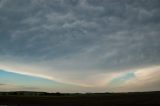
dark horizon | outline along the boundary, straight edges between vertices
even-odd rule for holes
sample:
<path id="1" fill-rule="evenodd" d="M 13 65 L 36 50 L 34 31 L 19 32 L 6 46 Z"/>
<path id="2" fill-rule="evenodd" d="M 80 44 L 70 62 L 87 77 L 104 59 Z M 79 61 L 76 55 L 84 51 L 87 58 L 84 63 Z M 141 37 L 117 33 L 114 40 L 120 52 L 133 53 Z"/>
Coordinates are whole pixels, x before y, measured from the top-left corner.
<path id="1" fill-rule="evenodd" d="M 118 93 L 116 94 L 121 93 L 147 93 L 156 92 L 160 92 L 160 91 L 156 90 L 158 91 L 153 91 L 155 90 L 151 91 L 137 91 L 123 92 L 113 92 L 115 91 L 111 92 L 106 92 L 108 91 L 100 92 L 61 92 L 55 91 L 51 92 L 39 91 L 0 91 L 0 93 L 7 93 L 20 92 L 24 92 L 28 93 L 26 92 L 33 93 L 31 92 L 36 93 L 43 93 L 54 94 L 58 93 L 63 94 L 90 94 L 88 93 L 95 94 L 99 94 L 100 93 L 101 94 L 110 93 L 108 94 L 112 93 L 110 94 L 114 93 Z"/>
<path id="2" fill-rule="evenodd" d="M 139 106 L 147 106 L 156 105 L 156 106 L 160 105 L 160 100 L 159 102 L 160 95 L 160 91 L 156 92 L 145 92 L 119 93 L 84 93 L 86 94 L 75 93 L 69 94 L 71 93 L 44 93 L 26 92 L 8 93 L 5 95 L 0 94 L 0 105 L 5 106 L 54 106 L 52 105 L 61 106 L 103 106 L 109 105 L 111 106 L 115 106 L 119 105 L 128 106 L 134 105 Z"/>

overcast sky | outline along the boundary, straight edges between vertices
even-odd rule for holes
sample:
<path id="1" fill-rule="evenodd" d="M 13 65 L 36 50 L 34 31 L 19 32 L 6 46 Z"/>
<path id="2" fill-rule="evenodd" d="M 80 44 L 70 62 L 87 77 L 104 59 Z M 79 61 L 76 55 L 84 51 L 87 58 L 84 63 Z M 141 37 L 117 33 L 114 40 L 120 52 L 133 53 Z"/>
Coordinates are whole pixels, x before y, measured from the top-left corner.
<path id="1" fill-rule="evenodd" d="M 122 91 L 141 91 L 160 90 L 160 12 L 160 0 L 0 0 L 0 77 L 0 91 L 9 90 L 37 90 L 41 91 L 54 92 L 58 91 L 63 92 L 100 92 L 113 91 L 117 92 Z M 25 80 L 30 78 L 30 81 Z"/>

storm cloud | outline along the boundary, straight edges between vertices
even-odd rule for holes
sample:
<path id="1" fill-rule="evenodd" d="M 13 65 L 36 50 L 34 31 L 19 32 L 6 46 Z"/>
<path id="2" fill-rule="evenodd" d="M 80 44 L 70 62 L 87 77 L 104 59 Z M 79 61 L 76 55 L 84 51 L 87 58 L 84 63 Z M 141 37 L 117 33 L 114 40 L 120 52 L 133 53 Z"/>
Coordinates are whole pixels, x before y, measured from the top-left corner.
<path id="1" fill-rule="evenodd" d="M 102 85 L 106 85 L 120 74 L 125 74 L 129 72 L 136 73 L 136 70 L 159 66 L 160 62 L 160 21 L 160 1 L 158 0 L 105 0 L 22 0 L 0 0 L 0 63 L 1 69 L 11 70 L 20 73 L 27 73 L 39 76 L 44 75 L 43 77 L 63 82 L 81 85 L 89 85 L 98 86 L 97 83 L 103 82 Z M 155 84 L 156 87 L 160 85 Z"/>

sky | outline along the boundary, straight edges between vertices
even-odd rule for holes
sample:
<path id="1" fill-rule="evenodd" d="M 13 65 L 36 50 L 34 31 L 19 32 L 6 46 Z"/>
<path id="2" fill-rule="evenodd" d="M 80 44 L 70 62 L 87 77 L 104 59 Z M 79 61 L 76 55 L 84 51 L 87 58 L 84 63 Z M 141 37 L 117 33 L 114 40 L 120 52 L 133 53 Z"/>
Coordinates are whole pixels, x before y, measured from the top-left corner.
<path id="1" fill-rule="evenodd" d="M 155 91 L 160 90 L 160 20 L 160 0 L 0 0 L 0 91 L 34 91 L 57 92 L 123 92 L 146 91 Z"/>

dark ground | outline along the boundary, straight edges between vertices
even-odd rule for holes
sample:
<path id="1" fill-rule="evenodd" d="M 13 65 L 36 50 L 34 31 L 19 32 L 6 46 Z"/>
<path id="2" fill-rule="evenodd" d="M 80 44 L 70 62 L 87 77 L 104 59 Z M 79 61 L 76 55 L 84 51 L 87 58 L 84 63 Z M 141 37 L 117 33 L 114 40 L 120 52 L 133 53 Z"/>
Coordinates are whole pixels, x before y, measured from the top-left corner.
<path id="1" fill-rule="evenodd" d="M 150 92 L 132 93 L 98 93 L 80 94 L 69 94 L 51 93 L 53 94 L 45 93 L 36 93 L 32 92 L 27 93 L 21 92 L 12 92 L 8 93 L 0 93 L 0 106 L 122 106 L 160 106 L 160 92 Z"/>

